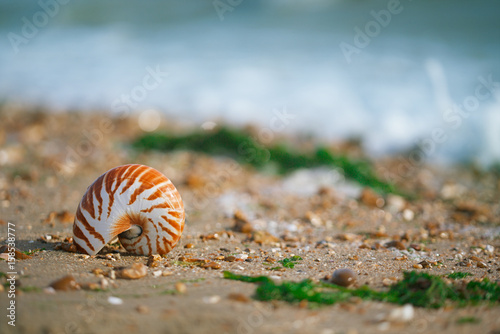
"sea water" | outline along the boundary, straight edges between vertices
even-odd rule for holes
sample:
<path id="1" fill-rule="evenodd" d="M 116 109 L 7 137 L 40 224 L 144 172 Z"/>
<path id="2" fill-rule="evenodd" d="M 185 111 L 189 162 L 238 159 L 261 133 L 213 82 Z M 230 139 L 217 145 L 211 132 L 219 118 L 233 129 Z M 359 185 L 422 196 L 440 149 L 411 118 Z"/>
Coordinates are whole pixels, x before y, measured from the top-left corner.
<path id="1" fill-rule="evenodd" d="M 267 130 L 267 136 L 280 132 L 308 134 L 327 139 L 361 138 L 366 149 L 374 155 L 412 149 L 419 151 L 420 157 L 432 161 L 474 161 L 487 165 L 500 161 L 500 1 L 442 0 L 209 0 L 205 1 L 59 0 L 0 0 L 0 100 L 57 109 L 106 110 L 110 112 L 139 112 L 152 109 L 165 113 L 170 118 L 202 124 L 222 121 L 237 125 L 254 123 Z"/>

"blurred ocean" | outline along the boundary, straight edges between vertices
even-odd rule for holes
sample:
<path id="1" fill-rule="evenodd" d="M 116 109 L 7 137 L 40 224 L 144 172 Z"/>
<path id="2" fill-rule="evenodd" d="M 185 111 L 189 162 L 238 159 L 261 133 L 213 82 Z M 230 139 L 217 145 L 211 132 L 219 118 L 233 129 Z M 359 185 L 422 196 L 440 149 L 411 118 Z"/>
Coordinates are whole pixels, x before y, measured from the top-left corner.
<path id="1" fill-rule="evenodd" d="M 0 100 L 47 107 L 57 110 L 77 109 L 82 110 L 100 109 L 114 112 L 156 109 L 174 118 L 195 123 L 224 120 L 235 124 L 254 123 L 275 131 L 299 132 L 329 139 L 361 137 L 370 154 L 378 155 L 417 147 L 425 158 L 434 162 L 476 161 L 486 165 L 500 160 L 500 1 L 444 0 L 217 0 L 194 1 L 70 0 L 0 0 Z M 278 113 L 290 115 L 278 125 L 275 118 Z"/>

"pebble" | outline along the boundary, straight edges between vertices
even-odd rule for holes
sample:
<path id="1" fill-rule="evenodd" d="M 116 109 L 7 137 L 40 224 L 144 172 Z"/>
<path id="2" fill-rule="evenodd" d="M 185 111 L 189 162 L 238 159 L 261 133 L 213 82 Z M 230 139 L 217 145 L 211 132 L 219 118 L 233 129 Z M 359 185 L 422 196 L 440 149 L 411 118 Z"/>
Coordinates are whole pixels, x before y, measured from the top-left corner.
<path id="1" fill-rule="evenodd" d="M 248 258 L 248 255 L 243 253 L 235 255 L 236 260 L 237 259 L 241 259 L 244 260 Z"/>
<path id="2" fill-rule="evenodd" d="M 388 278 L 384 278 L 382 281 L 382 284 L 385 286 L 391 286 L 393 284 L 393 280 L 392 280 Z"/>
<path id="3" fill-rule="evenodd" d="M 209 269 L 219 269 L 221 268 L 221 264 L 220 264 L 216 262 L 210 262 L 205 264 L 204 265 L 203 263 L 202 268 Z"/>
<path id="4" fill-rule="evenodd" d="M 150 312 L 149 306 L 148 308 L 146 305 L 139 305 L 136 307 L 136 311 L 141 314 L 146 314 Z"/>
<path id="5" fill-rule="evenodd" d="M 112 296 L 109 296 L 108 299 L 108 303 L 112 305 L 119 305 L 123 304 L 123 300 L 120 298 Z"/>
<path id="6" fill-rule="evenodd" d="M 152 272 L 153 277 L 157 278 L 158 277 L 162 276 L 163 273 L 162 270 L 157 270 Z"/>
<path id="7" fill-rule="evenodd" d="M 375 207 L 382 208 L 385 204 L 385 200 L 370 188 L 364 188 L 361 193 L 359 200 L 364 204 L 370 207 Z"/>
<path id="8" fill-rule="evenodd" d="M 340 286 L 347 287 L 355 283 L 356 281 L 356 273 L 352 270 L 348 268 L 342 268 L 334 271 L 331 278 L 331 282 L 335 284 Z"/>
<path id="9" fill-rule="evenodd" d="M 160 255 L 152 255 L 148 257 L 147 266 L 150 267 L 154 268 L 159 266 L 162 259 Z"/>
<path id="10" fill-rule="evenodd" d="M 406 209 L 404 210 L 402 215 L 404 220 L 407 221 L 412 221 L 414 218 L 414 213 L 413 211 L 409 209 Z"/>
<path id="11" fill-rule="evenodd" d="M 217 295 L 212 295 L 214 296 L 207 296 L 202 299 L 205 304 L 215 304 L 219 302 L 221 298 L 221 297 Z"/>
<path id="12" fill-rule="evenodd" d="M 228 299 L 240 302 L 244 302 L 245 303 L 250 301 L 250 298 L 247 296 L 241 293 L 231 293 L 228 295 Z"/>
<path id="13" fill-rule="evenodd" d="M 175 290 L 180 293 L 183 294 L 187 292 L 187 287 L 184 283 L 180 282 L 177 282 L 175 285 Z"/>
<path id="14" fill-rule="evenodd" d="M 401 212 L 404 208 L 406 206 L 406 202 L 404 198 L 400 196 L 389 194 L 387 198 L 388 209 L 394 213 Z"/>
<path id="15" fill-rule="evenodd" d="M 480 268 L 488 268 L 488 266 L 485 262 L 481 261 L 477 262 L 477 267 Z"/>
<path id="16" fill-rule="evenodd" d="M 140 263 L 135 263 L 128 267 L 116 271 L 116 277 L 126 279 L 138 279 L 143 277 L 146 276 L 147 272 L 147 268 L 144 264 Z"/>
<path id="17" fill-rule="evenodd" d="M 385 244 L 386 249 L 387 248 L 389 248 L 393 247 L 399 250 L 406 250 L 406 248 L 404 244 L 400 241 L 391 241 Z"/>
<path id="18" fill-rule="evenodd" d="M 194 248 L 194 244 L 190 243 L 189 243 L 185 245 L 184 248 L 189 249 Z"/>
<path id="19" fill-rule="evenodd" d="M 50 286 L 51 287 L 55 290 L 67 291 L 80 289 L 80 286 L 76 281 L 73 275 L 67 275 L 51 283 Z"/>
<path id="20" fill-rule="evenodd" d="M 411 304 L 407 304 L 403 306 L 393 309 L 390 313 L 387 318 L 388 321 L 395 322 L 401 322 L 399 323 L 409 322 L 413 319 L 415 314 L 414 308 Z"/>

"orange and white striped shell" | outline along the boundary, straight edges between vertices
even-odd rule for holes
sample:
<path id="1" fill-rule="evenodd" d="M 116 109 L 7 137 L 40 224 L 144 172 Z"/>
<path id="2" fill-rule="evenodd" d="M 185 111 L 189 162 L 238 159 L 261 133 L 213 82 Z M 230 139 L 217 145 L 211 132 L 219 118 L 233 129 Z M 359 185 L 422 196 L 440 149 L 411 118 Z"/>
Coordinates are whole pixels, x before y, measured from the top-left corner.
<path id="1" fill-rule="evenodd" d="M 125 249 L 129 252 L 142 255 L 165 254 L 171 251 L 180 239 L 184 226 L 185 214 L 182 200 L 177 190 L 171 181 L 156 169 L 144 165 L 133 164 L 116 167 L 103 174 L 89 186 L 80 203 L 77 210 L 73 227 L 73 241 L 78 251 L 92 255 L 96 254 L 108 243 L 117 236 Z"/>

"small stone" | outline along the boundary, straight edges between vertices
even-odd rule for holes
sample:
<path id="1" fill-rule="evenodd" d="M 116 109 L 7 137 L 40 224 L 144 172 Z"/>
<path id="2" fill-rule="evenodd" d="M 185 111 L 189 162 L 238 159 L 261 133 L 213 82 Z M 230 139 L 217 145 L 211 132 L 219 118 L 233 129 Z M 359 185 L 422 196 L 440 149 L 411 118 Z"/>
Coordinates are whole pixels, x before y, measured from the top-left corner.
<path id="1" fill-rule="evenodd" d="M 165 270 L 165 271 L 162 272 L 162 276 L 169 276 L 173 275 L 173 272 Z"/>
<path id="2" fill-rule="evenodd" d="M 68 275 L 63 277 L 62 278 L 51 283 L 50 286 L 51 287 L 56 290 L 67 291 L 80 289 L 80 286 L 76 281 L 73 275 Z"/>
<path id="3" fill-rule="evenodd" d="M 481 262 L 484 261 L 480 258 L 476 256 L 471 256 L 470 259 L 471 260 L 475 262 Z"/>
<path id="4" fill-rule="evenodd" d="M 488 266 L 485 262 L 481 261 L 477 262 L 477 267 L 480 268 L 488 268 Z"/>
<path id="5" fill-rule="evenodd" d="M 432 263 L 430 261 L 424 260 L 419 263 L 424 269 L 427 269 L 432 268 Z"/>
<path id="6" fill-rule="evenodd" d="M 395 248 L 399 250 L 405 250 L 406 248 L 404 244 L 400 241 L 391 241 L 385 244 L 386 249 L 387 248 L 391 248 L 391 247 Z"/>
<path id="7" fill-rule="evenodd" d="M 266 257 L 264 261 L 270 263 L 275 263 L 276 261 L 277 260 L 271 257 Z"/>
<path id="8" fill-rule="evenodd" d="M 407 221 L 412 221 L 414 218 L 414 213 L 413 211 L 409 209 L 406 209 L 404 210 L 402 215 L 404 220 Z"/>
<path id="9" fill-rule="evenodd" d="M 157 270 L 152 272 L 153 277 L 157 278 L 158 277 L 162 276 L 162 270 Z"/>
<path id="10" fill-rule="evenodd" d="M 323 225 L 324 225 L 322 220 L 319 215 L 311 211 L 307 211 L 305 215 L 306 220 L 314 226 L 319 227 Z"/>
<path id="11" fill-rule="evenodd" d="M 238 259 L 244 260 L 248 258 L 248 255 L 243 253 L 235 255 L 235 258 Z"/>
<path id="12" fill-rule="evenodd" d="M 406 202 L 404 198 L 400 196 L 391 194 L 387 196 L 387 201 L 388 209 L 394 213 L 397 213 L 402 211 L 406 205 Z"/>
<path id="13" fill-rule="evenodd" d="M 141 314 L 146 314 L 150 312 L 149 306 L 148 308 L 146 305 L 139 305 L 136 307 L 136 311 Z"/>
<path id="14" fill-rule="evenodd" d="M 194 244 L 190 243 L 189 243 L 185 245 L 184 248 L 189 249 L 194 248 Z"/>
<path id="15" fill-rule="evenodd" d="M 274 244 L 279 242 L 280 240 L 276 237 L 270 233 L 266 231 L 254 231 L 252 234 L 252 240 L 257 243 L 261 245 L 266 244 Z"/>
<path id="16" fill-rule="evenodd" d="M 228 299 L 240 302 L 242 302 L 246 303 L 250 301 L 250 298 L 247 296 L 241 293 L 231 293 L 228 295 Z"/>
<path id="17" fill-rule="evenodd" d="M 219 269 L 221 268 L 221 264 L 220 264 L 216 262 L 210 262 L 205 264 L 204 265 L 203 263 L 202 268 L 209 269 Z"/>
<path id="18" fill-rule="evenodd" d="M 203 297 L 203 302 L 207 304 L 215 304 L 219 302 L 221 298 L 220 296 L 216 295 L 212 296 Z"/>
<path id="19" fill-rule="evenodd" d="M 420 264 L 415 264 L 414 263 L 413 268 L 418 269 L 423 269 L 423 266 Z"/>
<path id="20" fill-rule="evenodd" d="M 175 290 L 180 293 L 183 294 L 187 292 L 187 287 L 184 283 L 180 282 L 177 282 L 175 285 Z"/>
<path id="21" fill-rule="evenodd" d="M 342 268 L 334 271 L 331 278 L 331 282 L 335 284 L 340 286 L 347 287 L 354 284 L 356 281 L 356 273 L 352 270 L 348 268 Z"/>
<path id="22" fill-rule="evenodd" d="M 160 262 L 162 259 L 160 255 L 152 255 L 148 257 L 147 266 L 153 268 L 158 267 L 160 264 Z"/>
<path id="23" fill-rule="evenodd" d="M 16 247 L 14 250 L 15 255 L 15 259 L 21 260 L 30 259 L 32 258 L 32 256 L 25 254 L 18 249 Z M 0 253 L 10 253 L 12 249 L 13 248 L 6 246 L 8 245 L 2 245 L 0 248 Z"/>
<path id="24" fill-rule="evenodd" d="M 250 233 L 254 231 L 253 225 L 249 222 L 247 218 L 241 211 L 237 210 L 234 213 L 234 224 L 233 229 L 238 232 L 246 233 Z"/>
<path id="25" fill-rule="evenodd" d="M 382 284 L 385 286 L 391 286 L 393 284 L 393 280 L 392 280 L 388 278 L 384 278 L 382 281 Z"/>
<path id="26" fill-rule="evenodd" d="M 370 188 L 364 188 L 361 193 L 359 200 L 364 204 L 367 206 L 372 207 L 376 207 L 381 208 L 385 205 L 385 200 L 381 197 L 374 191 Z"/>
<path id="27" fill-rule="evenodd" d="M 109 296 L 108 299 L 108 303 L 112 305 L 119 305 L 123 304 L 123 300 L 120 298 L 112 296 Z"/>
<path id="28" fill-rule="evenodd" d="M 406 304 L 405 306 L 399 307 L 396 308 L 391 311 L 387 319 L 389 321 L 394 322 L 398 322 L 402 323 L 409 322 L 413 319 L 415 314 L 414 307 L 410 304 Z"/>
<path id="29" fill-rule="evenodd" d="M 116 276 L 119 278 L 128 279 L 138 279 L 143 277 L 146 276 L 147 272 L 147 268 L 144 264 L 140 263 L 135 263 L 128 267 L 121 269 L 116 272 Z"/>
<path id="30" fill-rule="evenodd" d="M 106 278 L 102 278 L 99 283 L 100 287 L 100 289 L 105 290 L 109 287 L 109 282 Z"/>

